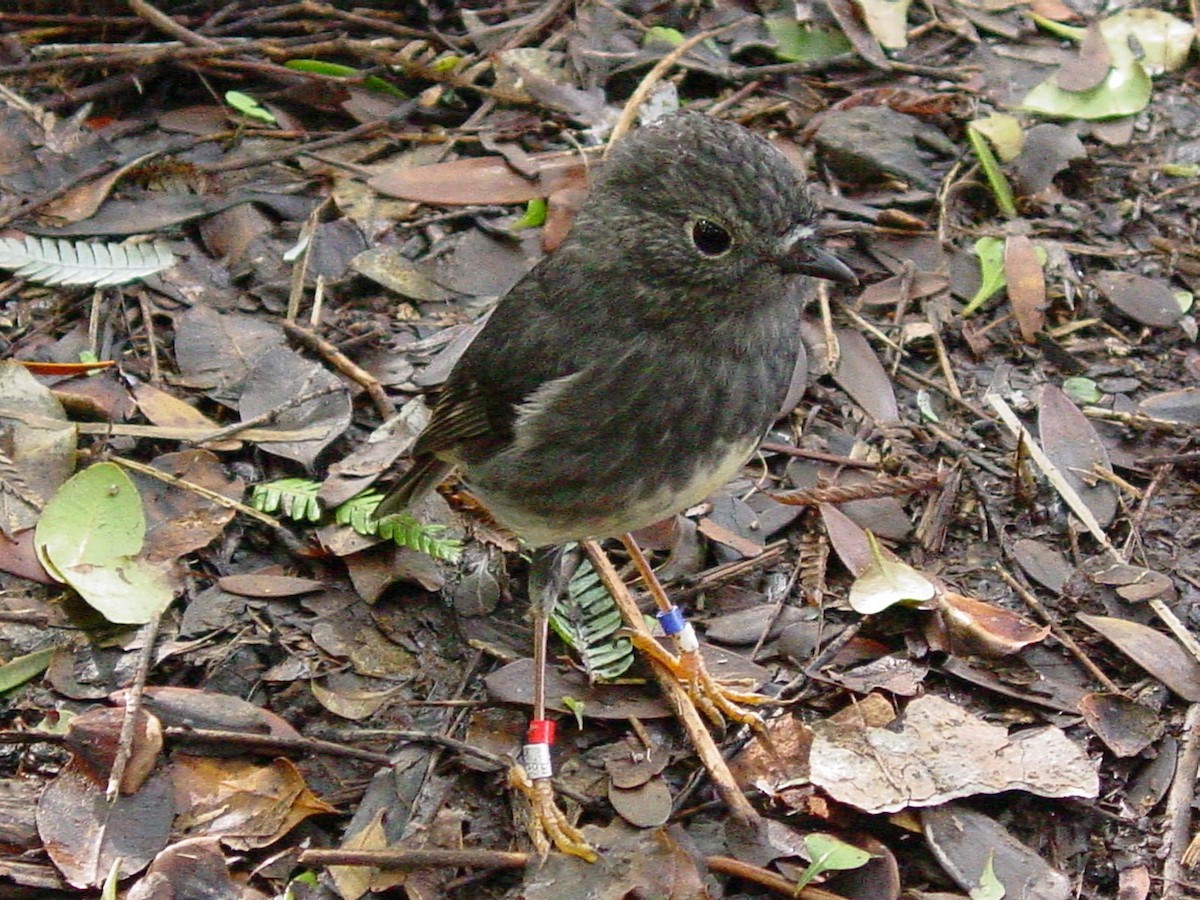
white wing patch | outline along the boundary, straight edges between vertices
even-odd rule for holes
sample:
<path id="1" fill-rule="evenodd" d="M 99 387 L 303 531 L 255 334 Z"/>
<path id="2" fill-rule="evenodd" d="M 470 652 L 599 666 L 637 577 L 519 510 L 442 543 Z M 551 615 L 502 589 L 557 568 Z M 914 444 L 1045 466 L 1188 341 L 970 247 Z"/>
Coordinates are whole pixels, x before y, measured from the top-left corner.
<path id="1" fill-rule="evenodd" d="M 535 442 L 540 429 L 538 421 L 584 373 L 585 369 L 577 372 L 548 381 L 542 384 L 517 406 L 513 430 L 515 437 L 514 447 L 518 452 L 527 448 Z"/>

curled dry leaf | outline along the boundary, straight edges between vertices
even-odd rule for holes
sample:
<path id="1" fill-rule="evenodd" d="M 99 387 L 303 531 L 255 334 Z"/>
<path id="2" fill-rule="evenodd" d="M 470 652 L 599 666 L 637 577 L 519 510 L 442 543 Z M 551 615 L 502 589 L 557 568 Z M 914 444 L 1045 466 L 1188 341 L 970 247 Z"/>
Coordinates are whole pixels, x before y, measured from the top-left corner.
<path id="1" fill-rule="evenodd" d="M 97 785 L 105 788 L 119 748 L 120 734 L 126 713 L 125 708 L 105 708 L 99 707 L 87 711 L 70 721 L 65 743 Z M 140 709 L 133 733 L 130 754 L 120 786 L 121 793 L 127 795 L 136 793 L 149 777 L 157 761 L 163 745 L 162 726 L 158 719 Z"/>
<path id="2" fill-rule="evenodd" d="M 993 656 L 1005 656 L 1015 654 L 1025 647 L 1042 640 L 1050 633 L 1050 626 L 1038 626 L 1013 612 L 951 591 L 943 591 L 937 601 L 942 618 L 954 639 L 964 643 L 975 652 Z"/>
<path id="3" fill-rule="evenodd" d="M 309 789 L 296 766 L 281 757 L 264 765 L 245 759 L 215 759 L 181 756 L 172 764 L 176 800 L 183 811 L 176 820 L 175 828 L 192 836 L 217 836 L 230 846 L 241 850 L 268 846 L 308 816 L 337 811 L 316 797 Z"/>

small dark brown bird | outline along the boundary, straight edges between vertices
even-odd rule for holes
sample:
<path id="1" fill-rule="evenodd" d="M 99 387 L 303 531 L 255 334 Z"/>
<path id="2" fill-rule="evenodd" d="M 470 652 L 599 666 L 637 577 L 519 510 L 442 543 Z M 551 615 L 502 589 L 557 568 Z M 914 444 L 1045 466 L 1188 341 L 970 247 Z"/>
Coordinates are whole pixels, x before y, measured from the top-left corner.
<path id="1" fill-rule="evenodd" d="M 467 488 L 500 522 L 533 548 L 627 534 L 701 502 L 738 472 L 778 415 L 797 363 L 801 311 L 816 289 L 811 276 L 853 282 L 851 270 L 820 246 L 814 209 L 800 176 L 781 153 L 746 128 L 694 113 L 679 113 L 642 128 L 615 145 L 565 241 L 509 291 L 453 369 L 413 450 L 413 464 L 379 506 L 376 516 L 400 512 L 457 467 Z M 701 685 L 703 709 L 713 717 L 738 714 L 699 665 L 698 657 L 682 677 Z M 682 655 L 696 654 L 695 636 L 674 609 L 661 614 Z"/>
<path id="2" fill-rule="evenodd" d="M 810 276 L 853 281 L 851 272 L 818 244 L 812 204 L 796 172 L 778 150 L 745 128 L 697 114 L 679 113 L 644 127 L 617 144 L 566 240 L 508 292 L 451 373 L 413 450 L 413 465 L 381 503 L 377 516 L 399 512 L 457 467 L 467 487 L 499 521 L 533 547 L 624 534 L 655 522 L 703 500 L 732 477 L 752 453 L 780 410 L 797 359 L 799 314 L 814 290 Z"/>

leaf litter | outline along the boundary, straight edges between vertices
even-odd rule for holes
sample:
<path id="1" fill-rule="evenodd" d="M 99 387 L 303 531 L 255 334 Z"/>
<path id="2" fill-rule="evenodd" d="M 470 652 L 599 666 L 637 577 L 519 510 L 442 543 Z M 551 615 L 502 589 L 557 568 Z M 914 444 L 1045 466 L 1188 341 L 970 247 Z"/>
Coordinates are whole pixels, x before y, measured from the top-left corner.
<path id="1" fill-rule="evenodd" d="M 276 19 L 231 6 L 211 20 L 140 3 L 135 17 L 89 12 L 58 24 L 50 56 L 41 14 L 0 12 L 0 145 L 6 247 L 53 249 L 43 284 L 14 256 L 0 301 L 0 521 L 0 684 L 5 685 L 0 798 L 11 798 L 0 884 L 70 897 L 114 883 L 125 897 L 151 897 L 159 884 L 205 883 L 210 896 L 363 896 L 403 886 L 409 896 L 560 896 L 566 879 L 591 896 L 717 896 L 706 880 L 799 896 L 884 898 L 915 890 L 1043 897 L 1186 897 L 1200 716 L 1195 604 L 1200 588 L 1196 478 L 1200 367 L 1194 306 L 1200 86 L 1185 66 L 1196 32 L 1182 6 L 1083 17 L 1050 0 L 1025 8 L 938 0 L 933 6 L 828 3 L 804 17 L 698 4 L 633 15 L 606 4 L 542 4 L 523 16 L 467 5 L 278 6 Z M 718 111 L 767 135 L 814 176 L 831 245 L 860 275 L 804 323 L 808 391 L 768 437 L 763 456 L 717 496 L 648 540 L 676 598 L 696 611 L 714 668 L 783 693 L 764 740 L 725 735 L 736 777 L 765 818 L 743 831 L 707 802 L 712 789 L 640 662 L 605 682 L 620 635 L 599 607 L 569 610 L 549 676 L 560 778 L 605 864 L 554 856 L 532 868 L 501 788 L 507 757 L 521 745 L 532 674 L 521 555 L 451 483 L 406 527 L 380 540 L 361 494 L 408 450 L 426 403 L 489 307 L 563 233 L 620 110 L 652 65 L 688 38 L 730 23 L 660 75 L 655 103 Z M 405 872 L 321 859 L 317 846 L 407 858 Z M 98 492 L 78 497 L 76 479 L 97 478 Z"/>

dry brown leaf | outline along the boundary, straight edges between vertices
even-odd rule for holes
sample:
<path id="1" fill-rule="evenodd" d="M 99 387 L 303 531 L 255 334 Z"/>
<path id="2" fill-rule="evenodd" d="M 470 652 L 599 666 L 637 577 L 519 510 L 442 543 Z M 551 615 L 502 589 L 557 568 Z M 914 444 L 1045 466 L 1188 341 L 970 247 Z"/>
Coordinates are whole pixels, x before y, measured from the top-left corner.
<path id="1" fill-rule="evenodd" d="M 1044 272 L 1032 241 L 1024 235 L 1010 235 L 1005 243 L 1004 270 L 1007 283 L 1007 294 L 1023 340 L 1027 343 L 1033 343 L 1037 334 L 1044 328 L 1044 313 L 1046 305 L 1046 289 Z"/>

